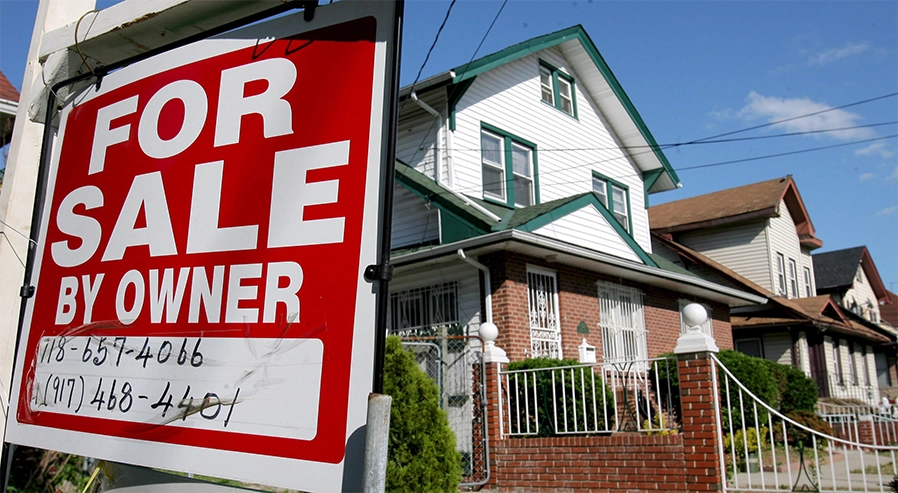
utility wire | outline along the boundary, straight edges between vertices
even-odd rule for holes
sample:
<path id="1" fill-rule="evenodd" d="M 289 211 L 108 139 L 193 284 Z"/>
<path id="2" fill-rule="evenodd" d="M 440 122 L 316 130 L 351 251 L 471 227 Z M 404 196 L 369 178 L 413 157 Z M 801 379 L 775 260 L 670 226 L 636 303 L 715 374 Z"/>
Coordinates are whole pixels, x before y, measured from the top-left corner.
<path id="1" fill-rule="evenodd" d="M 441 33 L 445 26 L 452 10 L 457 0 L 452 0 L 449 6 L 442 22 L 439 28 L 420 68 L 419 69 L 415 79 L 411 85 L 409 93 L 413 92 L 415 86 L 420 79 L 422 73 L 437 43 Z"/>

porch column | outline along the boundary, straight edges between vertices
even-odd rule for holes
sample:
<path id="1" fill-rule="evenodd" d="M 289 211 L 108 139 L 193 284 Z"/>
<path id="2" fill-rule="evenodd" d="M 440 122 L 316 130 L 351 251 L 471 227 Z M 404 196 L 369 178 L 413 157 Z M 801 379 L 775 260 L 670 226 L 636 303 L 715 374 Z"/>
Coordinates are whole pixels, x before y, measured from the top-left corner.
<path id="1" fill-rule="evenodd" d="M 688 331 L 679 337 L 675 352 L 678 358 L 678 370 L 682 412 L 682 424 L 687 488 L 688 492 L 722 491 L 722 468 L 718 442 L 719 436 L 719 414 L 715 394 L 717 390 L 716 371 L 710 354 L 720 352 L 713 338 L 701 331 L 700 326 L 707 318 L 707 314 L 700 304 L 690 304 L 683 308 L 683 317 L 689 327 Z"/>
<path id="2" fill-rule="evenodd" d="M 496 326 L 488 321 L 480 325 L 479 334 L 484 341 L 483 354 L 483 361 L 485 366 L 486 404 L 486 411 L 484 417 L 489 446 L 489 452 L 488 459 L 491 478 L 487 485 L 488 487 L 496 485 L 497 469 L 498 465 L 495 454 L 495 447 L 498 441 L 503 439 L 501 432 L 501 389 L 500 372 L 503 366 L 509 362 L 506 352 L 495 345 L 495 341 L 498 336 L 498 330 Z"/>

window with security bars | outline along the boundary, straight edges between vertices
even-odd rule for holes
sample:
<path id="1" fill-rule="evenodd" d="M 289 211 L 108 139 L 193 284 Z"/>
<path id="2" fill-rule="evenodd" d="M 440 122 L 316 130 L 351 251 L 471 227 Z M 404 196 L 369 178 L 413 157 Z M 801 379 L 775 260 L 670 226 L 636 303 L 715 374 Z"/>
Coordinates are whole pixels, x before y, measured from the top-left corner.
<path id="1" fill-rule="evenodd" d="M 607 282 L 597 282 L 604 360 L 608 363 L 626 363 L 634 365 L 629 369 L 644 368 L 647 360 L 647 332 L 645 328 L 644 316 L 643 293 L 637 289 Z"/>
<path id="2" fill-rule="evenodd" d="M 530 357 L 537 357 L 562 358 L 558 294 L 556 276 L 554 272 L 528 266 L 527 272 L 531 349 Z"/>
<path id="3" fill-rule="evenodd" d="M 392 293 L 390 303 L 390 333 L 404 337 L 448 335 L 459 335 L 459 321 L 457 303 L 457 282 L 450 282 Z"/>

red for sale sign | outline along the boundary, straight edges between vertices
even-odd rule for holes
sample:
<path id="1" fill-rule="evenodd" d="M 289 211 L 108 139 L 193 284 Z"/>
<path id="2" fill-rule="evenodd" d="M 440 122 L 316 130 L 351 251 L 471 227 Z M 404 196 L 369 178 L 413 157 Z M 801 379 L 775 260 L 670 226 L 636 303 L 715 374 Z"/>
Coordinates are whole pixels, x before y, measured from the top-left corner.
<path id="1" fill-rule="evenodd" d="M 363 267 L 376 261 L 387 40 L 392 30 L 392 5 L 376 2 L 366 6 L 337 4 L 320 8 L 311 24 L 293 15 L 173 51 L 116 72 L 69 103 L 62 113 L 34 274 L 36 292 L 27 309 L 8 428 L 8 441 L 126 462 L 314 490 L 339 488 L 347 438 L 364 424 L 373 353 L 374 301 L 371 286 L 362 280 Z"/>

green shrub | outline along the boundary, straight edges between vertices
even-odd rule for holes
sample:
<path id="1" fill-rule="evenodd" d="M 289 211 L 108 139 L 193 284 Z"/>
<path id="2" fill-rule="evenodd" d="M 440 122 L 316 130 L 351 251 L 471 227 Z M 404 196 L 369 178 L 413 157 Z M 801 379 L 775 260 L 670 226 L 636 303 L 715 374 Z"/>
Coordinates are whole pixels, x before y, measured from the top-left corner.
<path id="1" fill-rule="evenodd" d="M 768 369 L 774 375 L 778 388 L 779 411 L 785 414 L 794 411 L 804 411 L 815 412 L 818 399 L 818 390 L 816 384 L 800 370 L 791 366 L 779 364 L 765 359 Z"/>
<path id="2" fill-rule="evenodd" d="M 449 425 L 446 413 L 440 408 L 437 386 L 418 366 L 413 355 L 403 350 L 399 337 L 389 336 L 386 345 L 384 367 L 384 393 L 392 397 L 388 460 L 386 479 L 386 491 L 401 491 L 418 492 L 457 491 L 462 472 L 462 459 L 455 447 L 455 436 Z"/>
<path id="3" fill-rule="evenodd" d="M 833 431 L 830 425 L 813 411 L 797 410 L 786 414 L 787 417 L 804 426 L 820 433 L 827 435 L 833 435 Z M 807 447 L 811 447 L 813 443 L 812 433 L 811 433 L 788 422 L 786 427 L 790 446 L 794 446 L 799 443 Z M 779 443 L 783 442 L 781 429 L 774 429 L 774 439 Z M 817 447 L 823 447 L 826 445 L 825 441 L 817 440 Z"/>
<path id="4" fill-rule="evenodd" d="M 513 373 L 508 380 L 509 411 L 512 423 L 520 423 L 521 431 L 527 430 L 528 419 L 531 431 L 538 431 L 537 436 L 553 436 L 566 431 L 583 430 L 585 426 L 605 430 L 605 417 L 613 412 L 614 397 L 607 385 L 603 387 L 600 374 L 593 375 L 591 367 L 568 369 L 558 368 L 581 365 L 576 359 L 557 359 L 542 357 L 513 362 L 508 365 L 508 371 L 557 368 L 559 369 L 521 374 L 516 378 Z M 529 398 L 530 407 L 534 403 L 534 390 L 540 406 L 537 410 L 527 408 L 525 399 Z M 556 411 L 559 418 L 557 429 L 554 418 Z M 564 394 L 569 397 L 566 404 L 563 399 Z"/>

